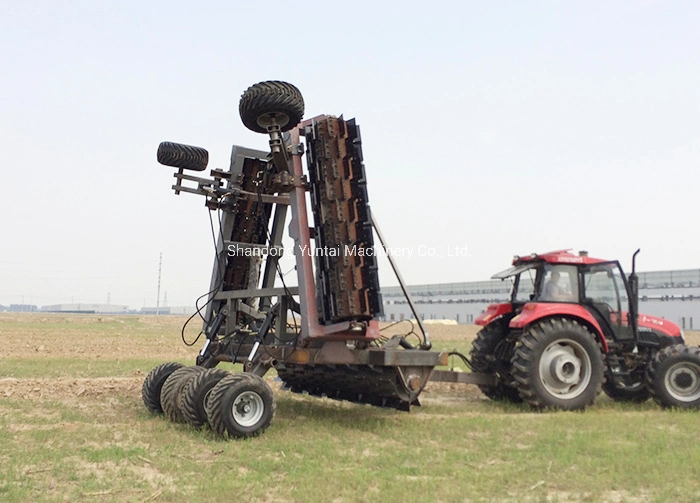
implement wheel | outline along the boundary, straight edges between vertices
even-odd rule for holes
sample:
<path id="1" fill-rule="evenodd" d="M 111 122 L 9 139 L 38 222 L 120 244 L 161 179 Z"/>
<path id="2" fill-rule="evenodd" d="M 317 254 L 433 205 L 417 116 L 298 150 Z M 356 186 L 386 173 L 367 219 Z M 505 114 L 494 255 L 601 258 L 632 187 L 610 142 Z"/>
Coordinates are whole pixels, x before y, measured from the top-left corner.
<path id="1" fill-rule="evenodd" d="M 478 373 L 497 374 L 498 381 L 495 386 L 478 385 L 479 389 L 489 398 L 496 401 L 503 400 L 519 403 L 523 401 L 515 387 L 511 385 L 512 380 L 511 371 L 512 346 L 506 339 L 509 330 L 507 321 L 499 320 L 489 324 L 479 331 L 476 338 L 472 343 L 470 354 L 473 371 Z"/>
<path id="2" fill-rule="evenodd" d="M 142 399 L 146 407 L 151 413 L 162 414 L 163 410 L 160 397 L 162 388 L 165 382 L 171 374 L 180 368 L 184 367 L 183 364 L 175 362 L 168 362 L 155 367 L 146 377 L 142 386 Z"/>
<path id="3" fill-rule="evenodd" d="M 199 373 L 204 371 L 203 367 L 194 366 L 192 367 L 183 367 L 177 370 L 170 375 L 165 382 L 161 390 L 161 402 L 164 414 L 174 423 L 184 423 L 185 421 L 182 415 L 180 404 L 183 390 L 189 380 Z"/>
<path id="4" fill-rule="evenodd" d="M 518 390 L 525 401 L 536 408 L 554 408 L 564 410 L 580 410 L 593 403 L 600 392 L 604 376 L 603 354 L 593 334 L 580 324 L 568 319 L 548 319 L 534 324 L 525 331 L 518 341 L 513 359 L 513 375 L 518 384 Z"/>
<path id="5" fill-rule="evenodd" d="M 184 420 L 189 424 L 195 427 L 200 427 L 207 423 L 207 418 L 205 405 L 211 391 L 219 381 L 230 374 L 222 369 L 211 368 L 200 373 L 188 381 L 183 391 L 180 407 Z"/>
<path id="6" fill-rule="evenodd" d="M 159 146 L 157 152 L 157 161 L 161 164 L 168 166 L 197 171 L 201 171 L 205 170 L 208 164 L 208 152 L 204 148 L 169 142 L 162 142 Z"/>
<path id="7" fill-rule="evenodd" d="M 247 128 L 257 133 L 267 133 L 267 127 L 275 124 L 280 126 L 282 132 L 290 130 L 300 122 L 304 113 L 304 103 L 303 98 L 299 90 L 291 84 L 279 81 L 267 81 L 255 84 L 247 89 L 241 97 L 239 104 L 239 111 L 242 121 Z"/>
<path id="8" fill-rule="evenodd" d="M 245 373 L 237 373 L 225 377 L 212 389 L 206 404 L 206 410 L 209 423 L 214 431 L 224 437 L 227 433 L 230 438 L 240 438 L 256 436 L 263 432 L 271 423 L 275 413 L 276 405 L 271 388 L 264 380 L 255 374 Z"/>
<path id="9" fill-rule="evenodd" d="M 700 408 L 700 347 L 689 347 L 682 344 L 677 344 L 665 348 L 657 353 L 651 362 L 647 371 L 647 383 L 653 399 L 661 406 L 667 408 L 674 407 L 690 409 Z"/>

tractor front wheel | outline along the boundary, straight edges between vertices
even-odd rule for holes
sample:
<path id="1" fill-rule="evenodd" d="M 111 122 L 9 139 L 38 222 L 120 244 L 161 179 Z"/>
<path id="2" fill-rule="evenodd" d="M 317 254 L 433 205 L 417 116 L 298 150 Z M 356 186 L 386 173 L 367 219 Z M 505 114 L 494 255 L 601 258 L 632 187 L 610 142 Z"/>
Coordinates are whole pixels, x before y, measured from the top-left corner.
<path id="1" fill-rule="evenodd" d="M 518 384 L 518 390 L 523 399 L 532 406 L 540 409 L 553 408 L 564 410 L 578 410 L 592 404 L 600 392 L 604 377 L 603 354 L 593 334 L 585 327 L 573 320 L 553 318 L 538 322 L 527 328 L 518 341 L 513 359 L 513 376 Z"/>
<path id="2" fill-rule="evenodd" d="M 276 405 L 271 388 L 264 380 L 255 374 L 247 373 L 236 373 L 223 378 L 211 391 L 207 400 L 206 407 L 207 418 L 212 429 L 224 437 L 227 433 L 230 438 L 240 438 L 256 436 L 263 432 L 271 423 L 275 413 Z"/>
<path id="3" fill-rule="evenodd" d="M 689 347 L 682 344 L 669 346 L 658 352 L 650 363 L 647 372 L 647 383 L 653 399 L 660 405 L 667 408 L 674 407 L 690 409 L 695 408 L 700 408 L 700 347 Z"/>

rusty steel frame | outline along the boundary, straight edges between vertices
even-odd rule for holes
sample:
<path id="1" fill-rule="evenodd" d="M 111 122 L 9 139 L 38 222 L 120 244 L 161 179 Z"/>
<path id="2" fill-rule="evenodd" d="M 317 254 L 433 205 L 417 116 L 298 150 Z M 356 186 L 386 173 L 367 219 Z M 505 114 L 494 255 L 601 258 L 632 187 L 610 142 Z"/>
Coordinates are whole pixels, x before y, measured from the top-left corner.
<path id="1" fill-rule="evenodd" d="M 187 192 L 205 195 L 208 209 L 223 209 L 219 235 L 216 241 L 216 258 L 213 268 L 203 330 L 208 337 L 197 363 L 212 367 L 219 362 L 243 363 L 245 371 L 263 375 L 273 366 L 280 371 L 297 372 L 299 368 L 317 369 L 321 376 L 337 376 L 338 368 L 362 368 L 371 373 L 374 368 L 395 369 L 395 377 L 389 378 L 407 410 L 429 380 L 490 384 L 494 377 L 490 376 L 433 370 L 448 363 L 448 353 L 429 351 L 430 343 L 426 333 L 420 348 L 414 348 L 396 339 L 384 345 L 376 344 L 381 335 L 377 318 L 323 324 L 317 305 L 317 286 L 312 253 L 303 252 L 311 249 L 314 229 L 310 224 L 307 197 L 309 182 L 304 172 L 304 142 L 308 128 L 329 117 L 322 115 L 303 121 L 282 136 L 278 131 L 270 131 L 270 153 L 237 146 L 233 146 L 230 171 L 212 170 L 212 180 L 184 174 L 181 169 L 175 175 L 177 183 L 172 187 L 176 193 Z M 251 248 L 265 248 L 281 246 L 287 212 L 292 213 L 288 231 L 294 243 L 297 283 L 295 287 L 275 287 L 278 257 L 267 254 L 264 271 L 255 284 L 243 289 L 220 291 L 225 274 L 228 245 L 234 244 Z M 229 241 L 238 215 L 224 201 L 228 198 L 253 201 L 275 205 L 271 231 L 268 219 L 268 244 L 236 243 Z M 244 190 L 238 183 L 246 157 L 273 163 L 279 169 L 264 195 Z M 288 309 L 295 307 L 299 314 L 299 327 L 293 338 L 285 338 Z M 239 312 L 262 328 L 239 332 L 236 323 Z M 369 213 L 369 218 L 384 247 L 383 237 Z M 260 299 L 257 308 L 245 303 L 246 299 Z M 183 181 L 196 182 L 197 188 L 183 186 Z M 278 298 L 279 305 L 272 311 L 272 297 Z M 391 267 L 404 285 L 394 263 Z M 286 161 L 286 173 L 278 164 Z M 277 322 L 273 332 L 269 332 L 276 318 Z M 298 306 L 292 297 L 299 295 Z M 324 374 L 329 367 L 335 370 Z"/>

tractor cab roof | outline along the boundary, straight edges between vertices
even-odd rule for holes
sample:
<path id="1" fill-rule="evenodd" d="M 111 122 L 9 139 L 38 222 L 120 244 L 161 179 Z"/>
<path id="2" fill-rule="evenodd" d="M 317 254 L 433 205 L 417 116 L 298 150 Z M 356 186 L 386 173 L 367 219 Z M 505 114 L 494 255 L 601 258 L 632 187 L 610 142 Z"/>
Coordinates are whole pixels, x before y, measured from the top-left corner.
<path id="1" fill-rule="evenodd" d="M 605 260 L 591 257 L 589 257 L 587 252 L 581 251 L 578 255 L 571 253 L 571 249 L 567 249 L 548 252 L 540 254 L 535 253 L 525 256 L 515 256 L 513 260 L 513 266 L 492 276 L 492 279 L 505 279 L 517 275 L 526 270 L 536 268 L 543 264 L 586 265 L 609 262 Z"/>
<path id="2" fill-rule="evenodd" d="M 582 251 L 577 254 L 571 253 L 571 249 L 559 250 L 539 254 L 535 253 L 525 256 L 515 256 L 513 260 L 513 265 L 516 266 L 541 262 L 552 264 L 571 264 L 575 265 L 582 264 L 586 265 L 607 262 L 609 261 L 588 256 L 588 252 Z"/>

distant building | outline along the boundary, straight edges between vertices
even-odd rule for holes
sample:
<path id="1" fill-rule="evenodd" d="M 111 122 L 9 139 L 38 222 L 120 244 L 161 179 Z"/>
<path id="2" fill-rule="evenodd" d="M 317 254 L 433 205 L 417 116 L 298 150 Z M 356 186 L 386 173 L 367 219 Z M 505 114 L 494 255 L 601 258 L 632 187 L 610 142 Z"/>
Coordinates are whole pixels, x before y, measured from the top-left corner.
<path id="1" fill-rule="evenodd" d="M 451 319 L 461 323 L 472 323 L 483 312 L 489 304 L 507 301 L 511 290 L 511 281 L 490 280 L 476 282 L 450 283 L 407 286 L 421 319 L 430 320 Z M 700 330 L 700 268 L 689 270 L 661 271 L 639 273 L 639 312 L 665 318 L 688 330 Z M 384 320 L 389 321 L 414 318 L 399 286 L 381 289 L 384 307 Z"/>
<path id="2" fill-rule="evenodd" d="M 157 314 L 162 315 L 190 315 L 196 312 L 196 308 L 189 306 L 162 306 L 158 308 L 154 307 L 144 307 L 139 310 L 137 314 L 142 314 L 153 315 Z"/>
<path id="3" fill-rule="evenodd" d="M 38 311 L 38 309 L 36 305 L 23 304 L 11 304 L 8 309 L 9 312 L 34 312 Z"/>
<path id="4" fill-rule="evenodd" d="M 102 304 L 78 303 L 73 303 L 69 304 L 61 304 L 42 306 L 40 310 L 42 312 L 73 313 L 82 313 L 87 314 L 91 313 L 106 314 L 127 314 L 129 311 L 128 306 L 124 305 Z"/>

